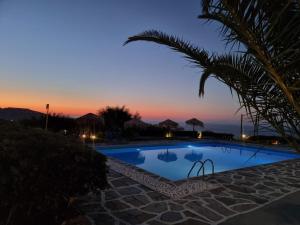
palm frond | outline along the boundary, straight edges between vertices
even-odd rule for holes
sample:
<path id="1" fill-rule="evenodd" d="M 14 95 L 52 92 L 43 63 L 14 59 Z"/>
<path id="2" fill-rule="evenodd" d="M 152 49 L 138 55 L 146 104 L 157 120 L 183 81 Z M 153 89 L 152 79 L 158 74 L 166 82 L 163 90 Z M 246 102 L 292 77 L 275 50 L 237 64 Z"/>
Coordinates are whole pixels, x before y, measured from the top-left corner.
<path id="1" fill-rule="evenodd" d="M 235 90 L 239 98 L 240 103 L 246 110 L 250 117 L 254 122 L 254 115 L 259 115 L 275 127 L 278 133 L 281 133 L 283 137 L 288 133 L 289 136 L 296 136 L 300 137 L 299 133 L 300 129 L 298 125 L 300 121 L 296 111 L 291 109 L 287 100 L 282 92 L 274 83 L 275 82 L 265 75 L 266 73 L 262 67 L 256 64 L 250 56 L 227 55 L 229 54 L 215 57 L 211 61 L 211 65 L 205 69 L 201 78 L 202 82 L 200 86 L 200 92 L 203 92 L 204 84 L 209 76 L 213 76 L 228 86 Z"/>
<path id="2" fill-rule="evenodd" d="M 198 65 L 205 66 L 209 64 L 210 62 L 208 54 L 205 50 L 199 48 L 194 46 L 188 42 L 184 41 L 181 39 L 177 37 L 170 35 L 168 35 L 162 32 L 154 30 L 149 30 L 151 31 L 146 31 L 137 35 L 129 37 L 127 41 L 123 44 L 126 45 L 131 42 L 138 41 L 147 41 L 152 42 L 170 47 L 172 49 L 183 54 L 189 60 L 194 63 Z"/>
<path id="3" fill-rule="evenodd" d="M 256 58 L 256 60 L 266 68 L 267 72 L 267 76 L 274 80 L 283 92 L 290 103 L 300 115 L 299 93 L 295 93 L 289 86 L 294 86 L 293 79 L 295 76 L 300 80 L 300 68 L 299 64 L 300 52 L 300 8 L 299 1 L 295 0 L 284 1 L 278 0 L 241 0 L 237 1 L 231 0 L 202 0 L 202 13 L 198 18 L 218 22 L 222 24 L 222 33 L 227 43 L 232 43 L 243 44 L 246 48 L 248 53 Z"/>

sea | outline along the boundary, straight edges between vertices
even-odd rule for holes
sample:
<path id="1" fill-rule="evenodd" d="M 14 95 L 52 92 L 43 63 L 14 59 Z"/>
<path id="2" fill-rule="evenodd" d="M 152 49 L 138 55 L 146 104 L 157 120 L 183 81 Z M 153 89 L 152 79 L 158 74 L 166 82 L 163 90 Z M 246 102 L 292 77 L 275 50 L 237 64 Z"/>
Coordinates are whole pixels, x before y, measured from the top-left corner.
<path id="1" fill-rule="evenodd" d="M 209 131 L 221 133 L 228 133 L 232 134 L 237 138 L 241 137 L 240 136 L 240 124 L 222 123 L 209 123 L 209 122 L 204 124 L 204 128 L 195 127 L 195 130 L 200 131 Z M 243 127 L 243 134 L 247 135 L 248 136 L 252 136 L 254 133 L 254 129 L 253 125 L 249 124 L 244 124 Z M 278 135 L 273 131 L 259 130 L 258 134 L 261 135 Z M 188 131 L 193 129 L 192 128 L 192 127 L 188 125 L 183 122 L 179 122 L 179 126 L 185 128 L 183 129 Z M 158 124 L 153 121 L 151 121 L 151 124 Z"/>

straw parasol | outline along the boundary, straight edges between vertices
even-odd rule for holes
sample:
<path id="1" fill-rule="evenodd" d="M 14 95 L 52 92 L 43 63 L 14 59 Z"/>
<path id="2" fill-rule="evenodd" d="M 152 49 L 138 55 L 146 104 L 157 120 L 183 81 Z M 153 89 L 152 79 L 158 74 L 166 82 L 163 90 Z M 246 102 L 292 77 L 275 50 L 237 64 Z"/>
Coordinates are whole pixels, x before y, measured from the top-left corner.
<path id="1" fill-rule="evenodd" d="M 84 123 L 86 124 L 96 122 L 100 120 L 98 116 L 92 113 L 87 113 L 89 114 L 86 114 L 76 119 L 77 122 L 80 123 Z"/>
<path id="2" fill-rule="evenodd" d="M 169 119 L 166 120 L 159 123 L 160 128 L 161 127 L 171 129 L 176 129 L 178 127 L 178 123 L 176 123 L 176 122 Z"/>
<path id="3" fill-rule="evenodd" d="M 195 131 L 195 126 L 204 127 L 204 126 L 203 122 L 195 118 L 193 118 L 188 120 L 187 119 L 186 124 L 193 126 L 191 127 L 193 127 L 193 131 Z"/>
<path id="4" fill-rule="evenodd" d="M 134 127 L 143 128 L 147 128 L 145 127 L 151 126 L 147 123 L 146 123 L 139 119 L 135 118 L 134 118 L 130 120 L 125 122 L 124 125 L 125 128 Z"/>
<path id="5" fill-rule="evenodd" d="M 88 113 L 76 119 L 76 123 L 77 123 L 80 129 L 80 133 L 87 134 L 95 134 L 96 131 L 100 129 L 99 128 L 103 126 L 103 119 L 98 116 L 97 115 L 92 113 Z"/>

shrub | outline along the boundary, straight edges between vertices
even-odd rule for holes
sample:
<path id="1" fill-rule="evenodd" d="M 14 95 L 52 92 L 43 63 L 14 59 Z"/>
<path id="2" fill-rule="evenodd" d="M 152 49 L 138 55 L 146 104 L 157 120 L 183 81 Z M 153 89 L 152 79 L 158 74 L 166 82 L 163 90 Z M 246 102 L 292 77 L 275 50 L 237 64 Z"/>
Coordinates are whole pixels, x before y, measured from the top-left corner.
<path id="1" fill-rule="evenodd" d="M 191 138 L 197 138 L 198 136 L 198 132 L 196 131 L 174 131 L 173 134 L 175 137 Z"/>
<path id="2" fill-rule="evenodd" d="M 106 186 L 106 167 L 105 162 L 106 158 L 102 155 L 97 153 L 81 143 L 77 141 L 61 135 L 43 131 L 39 129 L 25 128 L 19 125 L 11 123 L 0 123 L 0 224 L 6 224 L 8 220 L 10 225 L 24 224 L 48 225 L 59 224 L 63 221 L 76 213 L 69 207 L 70 199 L 81 194 L 85 194 L 90 191 L 96 191 Z"/>
<path id="3" fill-rule="evenodd" d="M 75 119 L 65 115 L 61 114 L 51 113 L 48 118 L 48 130 L 50 131 L 57 132 L 61 132 L 65 130 L 67 130 L 67 134 L 78 134 L 78 126 Z M 38 118 L 33 118 L 20 121 L 24 126 L 29 127 L 44 128 L 45 126 L 45 116 Z"/>
<path id="4" fill-rule="evenodd" d="M 262 135 L 258 135 L 256 136 L 251 136 L 246 140 L 249 142 L 254 142 L 260 144 L 271 144 L 275 142 L 275 143 L 277 142 L 279 144 L 288 144 L 286 140 L 284 138 L 277 136 L 270 136 Z"/>
<path id="5" fill-rule="evenodd" d="M 218 133 L 210 131 L 202 131 L 202 138 L 213 138 L 227 140 L 233 140 L 234 136 L 233 134 L 227 133 Z"/>

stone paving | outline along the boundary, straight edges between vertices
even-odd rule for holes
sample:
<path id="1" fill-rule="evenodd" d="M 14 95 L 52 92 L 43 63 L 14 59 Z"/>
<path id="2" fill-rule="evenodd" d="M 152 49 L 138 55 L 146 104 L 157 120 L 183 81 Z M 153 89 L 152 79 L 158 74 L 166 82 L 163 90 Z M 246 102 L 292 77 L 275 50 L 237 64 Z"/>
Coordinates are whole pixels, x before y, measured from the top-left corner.
<path id="1" fill-rule="evenodd" d="M 289 194 L 300 190 L 300 159 L 272 164 L 219 173 L 207 177 L 206 182 L 219 186 L 217 188 L 189 195 L 179 199 L 174 200 L 156 191 L 150 189 L 125 176 L 110 170 L 108 174 L 108 179 L 110 187 L 103 191 L 98 195 L 91 195 L 82 197 L 78 203 L 79 208 L 90 220 L 93 225 L 133 225 L 137 224 L 154 225 L 174 224 L 179 225 L 201 225 L 218 224 L 234 216 L 251 211 L 283 197 Z"/>

